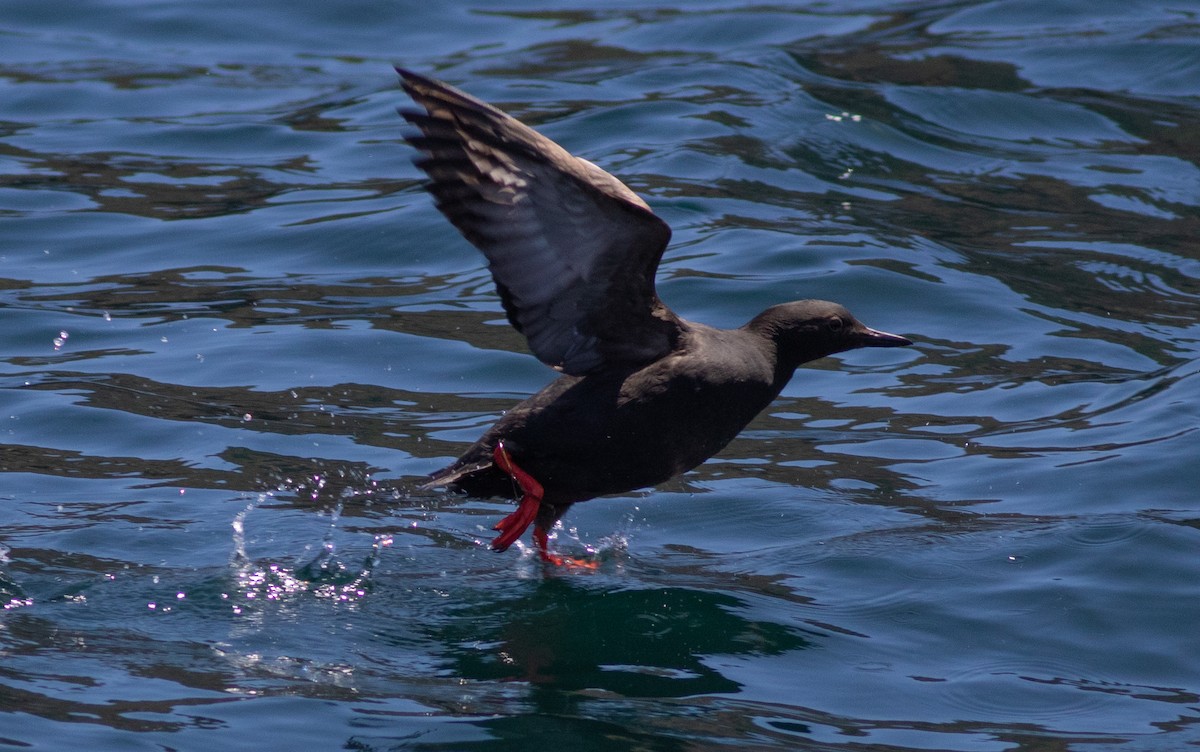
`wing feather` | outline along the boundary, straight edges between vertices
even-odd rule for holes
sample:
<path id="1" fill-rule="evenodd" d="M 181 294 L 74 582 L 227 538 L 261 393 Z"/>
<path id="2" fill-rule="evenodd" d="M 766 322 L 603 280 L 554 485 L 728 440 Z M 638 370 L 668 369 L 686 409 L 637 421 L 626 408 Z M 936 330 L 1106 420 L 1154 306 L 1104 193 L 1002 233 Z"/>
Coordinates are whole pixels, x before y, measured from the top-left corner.
<path id="1" fill-rule="evenodd" d="M 438 81 L 398 68 L 405 90 L 425 111 L 401 110 L 400 114 L 420 131 L 406 139 L 424 155 L 415 162 L 430 178 L 428 186 L 438 209 L 485 255 L 510 322 L 525 336 L 535 356 L 565 373 L 580 375 L 611 365 L 633 366 L 660 358 L 671 351 L 683 323 L 658 300 L 653 279 L 671 231 L 632 190 L 608 173 L 569 152 L 498 109 Z"/>

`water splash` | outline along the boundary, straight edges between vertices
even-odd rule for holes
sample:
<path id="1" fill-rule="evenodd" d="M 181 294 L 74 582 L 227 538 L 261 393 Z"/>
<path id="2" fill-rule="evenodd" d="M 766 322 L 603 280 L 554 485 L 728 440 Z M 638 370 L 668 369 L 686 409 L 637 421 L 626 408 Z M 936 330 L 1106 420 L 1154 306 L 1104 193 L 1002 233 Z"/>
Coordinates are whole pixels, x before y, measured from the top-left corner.
<path id="1" fill-rule="evenodd" d="M 548 540 L 551 551 L 567 558 L 590 563 L 584 567 L 567 567 L 551 570 L 567 573 L 622 572 L 628 549 L 634 517 L 633 512 L 622 516 L 621 523 L 617 530 L 593 543 L 586 542 L 580 537 L 578 527 L 565 527 L 560 520 L 549 532 Z M 541 561 L 537 548 L 518 539 L 512 547 L 519 553 L 519 575 L 522 579 L 540 576 L 547 570 Z M 487 546 L 487 541 L 476 539 L 479 546 Z"/>
<path id="2" fill-rule="evenodd" d="M 235 585 L 232 593 L 223 593 L 222 598 L 229 601 L 234 614 L 242 614 L 247 608 L 258 604 L 283 601 L 296 597 L 310 596 L 340 603 L 354 603 L 366 597 L 372 587 L 372 577 L 384 549 L 392 545 L 394 539 L 388 534 L 376 535 L 366 556 L 361 562 L 350 564 L 339 555 L 336 540 L 345 499 L 353 494 L 344 493 L 329 513 L 330 518 L 315 556 L 295 565 L 254 559 L 247 552 L 247 517 L 265 500 L 274 498 L 276 493 L 268 492 L 259 495 L 234 517 L 230 566 L 233 571 Z M 324 484 L 318 475 L 311 479 L 314 496 Z"/>
<path id="3" fill-rule="evenodd" d="M 4 611 L 8 611 L 23 607 L 33 605 L 33 599 L 27 595 L 17 582 L 8 577 L 6 573 L 0 570 L 0 605 Z M 9 548 L 0 543 L 0 565 L 7 564 L 9 560 L 8 556 Z"/>

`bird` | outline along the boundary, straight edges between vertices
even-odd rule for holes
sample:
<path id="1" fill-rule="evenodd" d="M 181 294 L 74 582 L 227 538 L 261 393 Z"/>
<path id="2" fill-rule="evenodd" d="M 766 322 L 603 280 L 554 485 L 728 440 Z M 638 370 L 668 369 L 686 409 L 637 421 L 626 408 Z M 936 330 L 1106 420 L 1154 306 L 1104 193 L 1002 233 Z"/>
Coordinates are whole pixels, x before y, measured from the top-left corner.
<path id="1" fill-rule="evenodd" d="M 856 348 L 909 346 L 911 339 L 866 327 L 839 303 L 803 299 L 771 306 L 737 329 L 720 329 L 680 317 L 659 299 L 654 285 L 657 269 L 672 231 L 642 198 L 617 178 L 489 104 L 439 80 L 397 66 L 401 87 L 420 109 L 401 107 L 397 111 L 414 130 L 405 133 L 437 208 L 486 259 L 507 320 L 525 339 L 534 356 L 560 374 L 547 386 L 510 409 L 454 462 L 430 475 L 421 487 L 448 489 L 481 498 L 520 495 L 516 509 L 493 526 L 500 534 L 489 544 L 496 552 L 509 548 L 531 525 L 539 558 L 553 565 L 570 561 L 549 550 L 549 531 L 574 503 L 653 486 L 695 468 L 722 449 L 781 393 L 800 364 Z"/>

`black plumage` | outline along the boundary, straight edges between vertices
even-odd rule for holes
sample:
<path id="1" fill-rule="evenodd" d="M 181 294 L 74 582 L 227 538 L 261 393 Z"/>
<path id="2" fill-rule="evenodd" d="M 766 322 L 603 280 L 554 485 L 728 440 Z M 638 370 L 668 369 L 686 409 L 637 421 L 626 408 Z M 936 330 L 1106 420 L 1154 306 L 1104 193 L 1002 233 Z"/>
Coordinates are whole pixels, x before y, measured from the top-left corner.
<path id="1" fill-rule="evenodd" d="M 671 230 L 635 193 L 610 174 L 576 156 L 497 109 L 436 80 L 398 68 L 404 89 L 424 111 L 400 110 L 419 131 L 406 139 L 423 154 L 415 162 L 429 177 L 437 207 L 487 259 L 508 319 L 526 338 L 535 356 L 564 374 L 541 391 L 511 409 L 454 463 L 432 475 L 428 486 L 447 486 L 476 496 L 510 495 L 516 477 L 525 492 L 520 509 L 496 527 L 504 532 L 493 545 L 503 551 L 533 520 L 544 558 L 546 530 L 575 502 L 656 484 L 699 465 L 721 449 L 780 393 L 800 364 L 857 347 L 888 347 L 912 344 L 906 338 L 869 329 L 838 304 L 810 299 L 772 306 L 738 329 L 724 330 L 681 319 L 658 299 L 653 280 Z"/>

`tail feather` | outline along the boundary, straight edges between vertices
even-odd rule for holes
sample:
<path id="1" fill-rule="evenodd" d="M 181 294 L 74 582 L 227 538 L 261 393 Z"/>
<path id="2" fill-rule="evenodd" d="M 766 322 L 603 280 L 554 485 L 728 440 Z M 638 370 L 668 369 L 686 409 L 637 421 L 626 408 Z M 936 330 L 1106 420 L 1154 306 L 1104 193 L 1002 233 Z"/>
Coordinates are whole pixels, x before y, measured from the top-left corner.
<path id="1" fill-rule="evenodd" d="M 428 476 L 429 480 L 420 485 L 420 489 L 428 489 L 455 486 L 465 478 L 487 471 L 494 466 L 491 460 L 483 460 L 473 463 L 463 464 L 455 463 L 432 473 Z"/>

